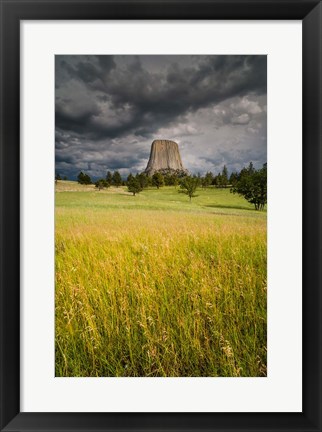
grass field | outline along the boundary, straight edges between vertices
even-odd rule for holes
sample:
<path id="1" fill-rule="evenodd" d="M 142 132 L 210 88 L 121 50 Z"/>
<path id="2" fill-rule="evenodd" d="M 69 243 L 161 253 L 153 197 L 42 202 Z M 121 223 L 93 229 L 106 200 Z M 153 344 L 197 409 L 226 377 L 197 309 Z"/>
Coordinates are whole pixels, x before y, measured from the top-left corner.
<path id="1" fill-rule="evenodd" d="M 266 376 L 266 212 L 258 212 L 242 198 L 230 193 L 228 189 L 199 189 L 192 201 L 173 187 L 146 190 L 134 197 L 123 187 L 98 191 L 92 186 L 81 186 L 74 182 L 60 181 L 56 187 L 56 291 L 56 376 L 180 377 L 195 376 L 205 377 Z"/>

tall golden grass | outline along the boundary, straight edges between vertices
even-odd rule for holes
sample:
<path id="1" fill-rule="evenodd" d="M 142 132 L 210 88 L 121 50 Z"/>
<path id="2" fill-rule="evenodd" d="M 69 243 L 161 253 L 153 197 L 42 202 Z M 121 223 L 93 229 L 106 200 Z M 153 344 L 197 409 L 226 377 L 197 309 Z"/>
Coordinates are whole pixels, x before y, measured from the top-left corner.
<path id="1" fill-rule="evenodd" d="M 186 205 L 187 197 L 171 192 L 178 201 L 172 208 L 149 209 L 149 196 L 155 192 L 147 190 L 139 202 L 145 202 L 145 208 L 135 207 L 135 197 L 127 196 L 123 189 L 118 192 L 92 193 L 66 192 L 56 194 L 56 376 L 177 377 L 197 376 L 202 377 L 266 376 L 266 215 L 246 210 L 235 211 L 233 204 L 225 213 L 216 213 L 214 207 L 201 205 L 196 197 L 192 208 Z M 214 192 L 205 190 L 203 198 L 208 202 Z M 161 198 L 169 191 L 162 190 L 157 192 Z M 131 200 L 131 207 L 124 205 L 126 199 Z"/>

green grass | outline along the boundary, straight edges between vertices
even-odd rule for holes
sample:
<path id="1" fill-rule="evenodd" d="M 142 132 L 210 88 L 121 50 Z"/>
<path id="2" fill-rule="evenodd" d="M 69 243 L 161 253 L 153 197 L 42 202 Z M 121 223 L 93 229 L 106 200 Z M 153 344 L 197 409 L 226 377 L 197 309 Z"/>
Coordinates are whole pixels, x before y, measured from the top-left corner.
<path id="1" fill-rule="evenodd" d="M 266 213 L 255 211 L 244 199 L 230 193 L 228 189 L 199 189 L 190 204 L 188 197 L 172 187 L 146 190 L 134 197 L 126 192 L 126 188 L 114 188 L 98 192 L 91 186 L 82 187 L 72 182 L 59 182 L 56 191 L 56 376 L 148 376 L 152 377 L 187 376 L 266 376 Z"/>

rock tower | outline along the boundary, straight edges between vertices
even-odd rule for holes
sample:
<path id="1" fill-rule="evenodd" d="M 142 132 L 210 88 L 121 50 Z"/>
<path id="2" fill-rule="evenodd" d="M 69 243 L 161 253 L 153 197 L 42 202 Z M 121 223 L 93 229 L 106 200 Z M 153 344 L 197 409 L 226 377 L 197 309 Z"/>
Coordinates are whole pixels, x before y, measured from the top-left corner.
<path id="1" fill-rule="evenodd" d="M 176 142 L 169 140 L 153 140 L 151 147 L 150 156 L 145 172 L 147 175 L 152 176 L 156 172 L 160 172 L 165 175 L 166 174 L 175 174 L 179 176 L 187 175 L 188 171 L 183 167 L 178 145 Z"/>

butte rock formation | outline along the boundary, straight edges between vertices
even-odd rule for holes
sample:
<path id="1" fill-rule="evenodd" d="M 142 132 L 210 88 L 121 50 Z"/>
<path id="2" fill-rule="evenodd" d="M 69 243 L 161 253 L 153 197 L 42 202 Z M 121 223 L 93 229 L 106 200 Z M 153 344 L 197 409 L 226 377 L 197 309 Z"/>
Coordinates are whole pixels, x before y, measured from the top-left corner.
<path id="1" fill-rule="evenodd" d="M 150 156 L 145 172 L 147 175 L 152 176 L 156 172 L 160 172 L 163 174 L 175 174 L 181 176 L 188 174 L 188 171 L 184 169 L 179 151 L 178 145 L 176 142 L 169 140 L 153 140 L 151 147 Z"/>

